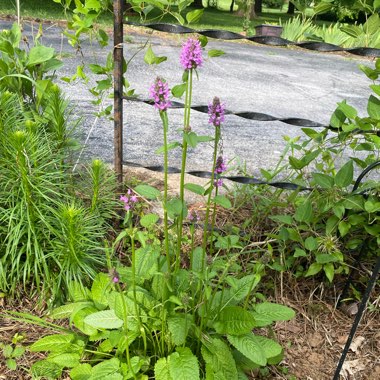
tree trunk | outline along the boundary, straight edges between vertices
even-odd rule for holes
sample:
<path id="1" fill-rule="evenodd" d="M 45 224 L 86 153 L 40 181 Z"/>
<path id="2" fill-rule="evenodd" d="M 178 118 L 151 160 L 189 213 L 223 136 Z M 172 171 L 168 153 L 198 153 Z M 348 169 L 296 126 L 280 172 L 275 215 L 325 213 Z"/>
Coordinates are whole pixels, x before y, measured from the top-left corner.
<path id="1" fill-rule="evenodd" d="M 262 0 L 255 0 L 255 3 L 253 9 L 254 10 L 253 15 L 251 11 L 251 18 L 254 18 L 258 13 L 262 13 Z"/>
<path id="2" fill-rule="evenodd" d="M 199 9 L 200 9 L 204 8 L 202 2 L 202 0 L 194 0 L 194 2 L 192 4 L 193 7 Z"/>
<path id="3" fill-rule="evenodd" d="M 290 1 L 289 0 L 287 14 L 292 14 L 292 16 L 295 12 L 295 7 L 294 3 L 293 3 Z"/>

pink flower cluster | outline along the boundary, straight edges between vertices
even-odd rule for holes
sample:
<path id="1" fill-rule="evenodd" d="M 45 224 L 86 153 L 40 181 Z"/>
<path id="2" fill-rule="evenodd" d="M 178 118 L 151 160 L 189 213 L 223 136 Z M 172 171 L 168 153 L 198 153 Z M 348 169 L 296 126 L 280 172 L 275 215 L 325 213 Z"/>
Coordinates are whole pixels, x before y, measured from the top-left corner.
<path id="1" fill-rule="evenodd" d="M 155 81 L 149 90 L 150 95 L 153 99 L 155 103 L 154 105 L 157 110 L 161 111 L 166 111 L 171 105 L 171 103 L 169 99 L 169 90 L 168 85 L 165 80 L 159 77 L 157 77 Z"/>
<path id="2" fill-rule="evenodd" d="M 134 205 L 138 202 L 138 198 L 134 192 L 130 189 L 128 189 L 127 194 L 128 195 L 124 195 L 120 196 L 120 199 L 123 203 L 124 201 L 124 207 L 126 211 L 133 209 Z"/>
<path id="3" fill-rule="evenodd" d="M 219 127 L 224 120 L 225 112 L 225 105 L 221 103 L 220 104 L 220 99 L 218 97 L 214 97 L 213 102 L 208 105 L 208 107 L 209 123 L 215 126 Z"/>
<path id="4" fill-rule="evenodd" d="M 202 50 L 200 42 L 198 39 L 189 38 L 183 45 L 180 57 L 180 62 L 183 68 L 187 70 L 195 69 L 201 65 L 203 61 L 202 54 Z"/>
<path id="5" fill-rule="evenodd" d="M 218 178 L 220 175 L 226 171 L 227 171 L 227 167 L 226 160 L 221 156 L 220 155 L 217 159 L 214 173 L 217 177 L 215 181 L 214 182 L 214 186 L 216 187 L 220 187 L 223 185 L 223 181 L 222 178 Z"/>

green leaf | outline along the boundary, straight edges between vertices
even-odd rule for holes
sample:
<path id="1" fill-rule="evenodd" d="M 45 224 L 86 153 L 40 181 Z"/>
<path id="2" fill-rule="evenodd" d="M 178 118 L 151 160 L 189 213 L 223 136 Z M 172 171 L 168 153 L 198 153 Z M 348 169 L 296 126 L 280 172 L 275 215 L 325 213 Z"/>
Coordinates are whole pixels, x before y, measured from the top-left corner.
<path id="1" fill-rule="evenodd" d="M 234 300 L 238 302 L 242 300 L 248 296 L 249 292 L 253 290 L 257 286 L 260 281 L 261 277 L 258 273 L 254 275 L 249 275 L 245 276 L 240 279 L 236 279 L 236 278 L 231 276 L 227 277 L 227 283 L 231 286 L 229 294 Z"/>
<path id="2" fill-rule="evenodd" d="M 161 194 L 159 190 L 151 186 L 147 185 L 139 185 L 135 187 L 134 191 L 140 195 L 148 199 L 153 200 L 154 200 L 160 197 Z"/>
<path id="3" fill-rule="evenodd" d="M 173 380 L 173 379 L 170 374 L 168 361 L 167 358 L 160 358 L 156 363 L 154 368 L 155 380 Z"/>
<path id="4" fill-rule="evenodd" d="M 334 179 L 330 176 L 325 174 L 319 173 L 313 173 L 312 175 L 315 182 L 318 185 L 322 188 L 325 189 L 329 189 L 333 187 L 334 185 Z"/>
<path id="5" fill-rule="evenodd" d="M 265 366 L 267 362 L 266 356 L 264 351 L 260 344 L 254 335 L 250 333 L 250 334 L 235 336 L 231 335 L 227 335 L 228 341 L 240 352 L 254 363 L 260 366 Z"/>
<path id="6" fill-rule="evenodd" d="M 104 310 L 88 315 L 83 321 L 90 326 L 97 329 L 115 329 L 120 328 L 123 324 L 123 320 L 117 317 L 114 310 Z"/>
<path id="7" fill-rule="evenodd" d="M 62 367 L 55 363 L 51 362 L 47 360 L 41 360 L 36 362 L 32 365 L 31 370 L 33 378 L 39 378 L 56 379 L 60 377 L 62 373 Z"/>
<path id="8" fill-rule="evenodd" d="M 269 218 L 275 221 L 279 222 L 283 224 L 286 224 L 291 225 L 293 223 L 293 219 L 291 215 L 272 215 L 274 216 L 269 216 Z"/>
<path id="9" fill-rule="evenodd" d="M 144 57 L 144 61 L 148 64 L 150 65 L 154 64 L 158 64 L 162 62 L 167 60 L 167 57 L 164 56 L 160 57 L 155 55 L 151 47 L 151 45 L 149 45 L 149 46 Z"/>
<path id="10" fill-rule="evenodd" d="M 231 208 L 232 206 L 231 202 L 230 201 L 227 197 L 220 195 L 218 195 L 213 198 L 213 202 L 227 209 Z"/>
<path id="11" fill-rule="evenodd" d="M 214 327 L 217 333 L 220 334 L 242 335 L 251 331 L 255 325 L 255 320 L 251 313 L 250 313 L 243 308 L 238 306 L 227 306 L 219 313 L 217 319 L 214 323 Z"/>
<path id="12" fill-rule="evenodd" d="M 295 257 L 306 257 L 307 255 L 307 253 L 303 250 L 297 247 L 297 249 L 296 247 L 293 255 Z"/>
<path id="13" fill-rule="evenodd" d="M 40 45 L 41 46 L 36 46 L 32 47 L 29 53 L 28 61 L 27 66 L 32 66 L 40 64 L 49 60 L 53 58 L 55 50 L 52 48 Z"/>
<path id="14" fill-rule="evenodd" d="M 192 11 L 191 11 L 186 14 L 186 20 L 188 24 L 195 23 L 199 21 L 203 14 L 204 10 L 205 9 L 196 9 Z"/>
<path id="15" fill-rule="evenodd" d="M 140 220 L 140 223 L 142 227 L 148 228 L 156 224 L 159 219 L 159 216 L 155 214 L 151 213 L 152 214 L 147 214 L 143 216 Z"/>
<path id="16" fill-rule="evenodd" d="M 374 0 L 373 6 L 374 10 L 380 9 L 380 0 Z"/>
<path id="17" fill-rule="evenodd" d="M 15 360 L 11 358 L 7 358 L 9 359 L 6 359 L 6 364 L 9 369 L 13 371 L 15 371 L 17 368 L 17 364 Z"/>
<path id="18" fill-rule="evenodd" d="M 295 311 L 290 308 L 286 306 L 274 303 L 264 302 L 265 303 L 260 303 L 256 305 L 255 310 L 256 314 L 261 315 L 268 319 L 272 321 L 286 321 L 292 319 L 295 315 Z"/>
<path id="19" fill-rule="evenodd" d="M 327 253 L 323 254 L 317 254 L 316 257 L 316 262 L 319 264 L 325 264 L 333 262 L 336 262 L 340 260 L 335 256 Z"/>
<path id="20" fill-rule="evenodd" d="M 73 380 L 90 380 L 92 372 L 92 366 L 87 363 L 83 363 L 85 364 L 80 364 L 73 368 L 70 372 L 70 379 Z"/>
<path id="21" fill-rule="evenodd" d="M 337 173 L 335 177 L 335 184 L 339 187 L 343 188 L 348 186 L 352 183 L 353 179 L 353 164 L 352 160 L 350 160 L 344 165 L 343 165 Z"/>
<path id="22" fill-rule="evenodd" d="M 331 263 L 328 263 L 323 266 L 323 269 L 326 275 L 326 276 L 330 282 L 332 282 L 334 277 L 335 272 L 334 267 L 335 266 Z"/>
<path id="23" fill-rule="evenodd" d="M 263 350 L 266 358 L 268 359 L 273 358 L 281 354 L 282 352 L 282 348 L 280 344 L 273 340 L 262 336 L 255 335 L 254 337 L 258 342 L 258 343 Z"/>
<path id="24" fill-rule="evenodd" d="M 167 145 L 167 149 L 168 151 L 178 148 L 176 147 L 181 147 L 181 144 L 178 142 L 173 142 L 168 144 Z M 155 151 L 156 154 L 160 154 L 164 152 L 165 148 L 166 147 L 162 146 Z"/>
<path id="25" fill-rule="evenodd" d="M 167 322 L 169 331 L 171 333 L 171 337 L 174 345 L 179 346 L 185 344 L 188 333 L 192 323 L 190 317 L 184 314 L 178 314 L 175 316 L 169 317 Z"/>
<path id="26" fill-rule="evenodd" d="M 332 9 L 333 5 L 333 4 L 329 2 L 325 2 L 323 1 L 315 5 L 313 10 L 316 15 L 323 14 L 328 12 Z"/>
<path id="27" fill-rule="evenodd" d="M 338 109 L 340 109 L 347 118 L 351 119 L 355 119 L 357 115 L 357 113 L 356 109 L 346 103 L 346 101 L 345 100 L 339 103 L 338 104 Z"/>
<path id="28" fill-rule="evenodd" d="M 206 337 L 202 342 L 203 344 L 201 350 L 202 356 L 206 364 L 206 379 L 208 379 L 209 371 L 212 371 L 213 374 L 217 374 L 220 376 L 215 376 L 214 379 L 227 380 L 237 380 L 238 378 L 236 364 L 230 349 L 226 343 L 222 340 L 217 338 L 212 338 Z"/>
<path id="29" fill-rule="evenodd" d="M 305 248 L 311 251 L 313 251 L 317 249 L 318 248 L 318 244 L 317 239 L 311 236 L 309 236 L 305 241 Z"/>
<path id="30" fill-rule="evenodd" d="M 211 57 L 218 57 L 224 55 L 225 53 L 224 51 L 215 49 L 212 49 L 208 51 L 208 56 Z"/>
<path id="31" fill-rule="evenodd" d="M 193 148 L 195 148 L 197 146 L 198 142 L 198 138 L 196 133 L 194 132 L 187 132 L 189 133 L 184 133 L 184 137 L 187 143 Z"/>
<path id="32" fill-rule="evenodd" d="M 205 191 L 204 187 L 200 185 L 191 183 L 188 183 L 184 185 L 184 188 L 190 191 L 199 195 L 204 195 Z"/>
<path id="33" fill-rule="evenodd" d="M 182 83 L 182 84 L 174 86 L 171 90 L 172 95 L 177 98 L 181 98 L 186 90 L 187 86 L 187 83 Z"/>
<path id="34" fill-rule="evenodd" d="M 370 95 L 368 102 L 367 109 L 368 115 L 373 118 L 379 121 L 380 119 L 380 99 L 372 95 Z"/>
<path id="35" fill-rule="evenodd" d="M 107 379 L 112 380 L 123 380 L 123 376 L 119 373 L 118 372 L 120 366 L 120 362 L 117 358 L 113 358 L 109 360 L 105 360 L 93 367 L 91 380 L 103 380 Z"/>
<path id="36" fill-rule="evenodd" d="M 370 79 L 372 80 L 376 80 L 377 79 L 379 75 L 376 70 L 371 69 L 370 67 L 363 65 L 359 65 L 360 70 Z"/>
<path id="37" fill-rule="evenodd" d="M 294 216 L 295 219 L 300 222 L 311 222 L 313 218 L 313 212 L 311 200 L 307 199 L 304 202 L 297 207 Z"/>
<path id="38" fill-rule="evenodd" d="M 71 368 L 75 367 L 80 364 L 79 363 L 80 359 L 80 355 L 76 353 L 61 353 L 63 354 L 59 354 L 49 355 L 47 359 L 49 361 L 57 364 L 62 367 Z"/>
<path id="39" fill-rule="evenodd" d="M 340 221 L 338 227 L 339 232 L 342 238 L 343 237 L 349 232 L 349 231 L 351 227 L 352 226 L 348 223 L 344 221 Z"/>
<path id="40" fill-rule="evenodd" d="M 81 307 L 85 307 L 93 305 L 93 303 L 91 302 L 74 302 L 76 303 L 72 303 L 65 305 L 63 305 L 53 310 L 49 313 L 49 318 L 56 319 L 62 319 L 70 317 L 74 312 L 79 310 Z"/>
<path id="41" fill-rule="evenodd" d="M 148 245 L 146 247 L 142 247 L 137 249 L 135 253 L 135 261 L 136 261 L 135 265 L 136 279 L 138 283 L 142 283 L 145 280 L 151 279 L 153 275 L 157 272 L 158 268 L 158 258 L 160 254 L 159 250 L 156 246 Z"/>
<path id="42" fill-rule="evenodd" d="M 200 35 L 199 34 L 198 38 L 201 44 L 201 45 L 203 48 L 207 46 L 208 42 L 208 38 L 206 36 Z"/>
<path id="43" fill-rule="evenodd" d="M 170 218 L 174 218 L 173 219 L 179 215 L 183 212 L 183 205 L 180 199 L 176 198 L 174 198 L 167 202 L 166 208 Z"/>
<path id="44" fill-rule="evenodd" d="M 189 348 L 187 347 L 182 348 L 178 347 L 175 352 L 168 357 L 169 369 L 171 377 L 176 380 L 196 380 L 200 379 L 199 370 L 199 366 L 197 357 L 193 354 Z"/>
<path id="45" fill-rule="evenodd" d="M 322 265 L 317 263 L 312 263 L 309 267 L 307 272 L 304 277 L 313 276 L 320 272 L 322 268 Z"/>
<path id="46" fill-rule="evenodd" d="M 364 203 L 364 208 L 366 212 L 370 213 L 374 213 L 380 211 L 380 202 L 376 202 L 371 200 L 369 200 Z"/>
<path id="47" fill-rule="evenodd" d="M 95 278 L 92 285 L 91 292 L 92 298 L 97 308 L 104 309 L 108 304 L 108 296 L 111 289 L 110 284 L 111 284 L 111 280 L 108 274 L 102 273 L 98 273 Z"/>
<path id="48" fill-rule="evenodd" d="M 33 352 L 47 351 L 54 352 L 62 352 L 67 351 L 76 337 L 72 334 L 55 334 L 53 335 L 49 335 L 44 337 L 40 339 L 29 347 L 29 350 Z"/>
<path id="49" fill-rule="evenodd" d="M 380 96 L 380 85 L 377 85 L 373 84 L 375 85 L 370 85 L 370 87 L 376 94 Z"/>

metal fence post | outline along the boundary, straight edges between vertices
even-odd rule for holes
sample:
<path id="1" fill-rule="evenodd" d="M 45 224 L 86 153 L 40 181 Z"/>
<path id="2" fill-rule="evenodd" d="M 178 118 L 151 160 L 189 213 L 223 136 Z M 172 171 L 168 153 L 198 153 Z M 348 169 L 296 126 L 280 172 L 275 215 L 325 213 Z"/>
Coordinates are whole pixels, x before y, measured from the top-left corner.
<path id="1" fill-rule="evenodd" d="M 123 13 L 122 0 L 114 0 L 113 4 L 114 16 L 114 49 L 113 53 L 114 61 L 114 169 L 117 176 L 117 181 L 121 186 L 123 179 L 123 74 L 122 70 L 123 62 Z"/>

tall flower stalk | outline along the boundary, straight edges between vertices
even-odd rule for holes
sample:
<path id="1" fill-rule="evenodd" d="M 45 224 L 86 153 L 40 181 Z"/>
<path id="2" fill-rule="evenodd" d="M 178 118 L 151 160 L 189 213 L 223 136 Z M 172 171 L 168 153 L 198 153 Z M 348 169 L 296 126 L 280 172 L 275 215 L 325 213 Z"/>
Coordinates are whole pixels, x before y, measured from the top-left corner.
<path id="1" fill-rule="evenodd" d="M 186 169 L 187 153 L 188 146 L 187 139 L 188 134 L 191 132 L 190 120 L 192 99 L 193 71 L 202 64 L 203 61 L 201 45 L 199 40 L 195 39 L 189 38 L 183 45 L 180 57 L 180 62 L 185 71 L 183 76 L 186 80 L 187 84 L 185 94 L 184 119 L 183 139 L 182 146 L 181 174 L 180 181 L 180 199 L 182 207 L 182 211 L 178 217 L 177 234 L 176 265 L 176 269 L 179 269 L 182 241 L 183 223 L 185 206 L 184 195 L 184 182 Z"/>
<path id="2" fill-rule="evenodd" d="M 163 78 L 157 77 L 154 83 L 150 89 L 150 94 L 153 99 L 155 103 L 154 105 L 156 109 L 158 109 L 163 124 L 164 154 L 164 193 L 163 197 L 164 219 L 164 241 L 165 251 L 167 260 L 168 270 L 170 274 L 171 269 L 171 265 L 169 245 L 168 227 L 168 214 L 167 210 L 168 190 L 168 144 L 167 140 L 168 124 L 168 119 L 167 110 L 171 105 L 169 98 L 169 89 L 167 84 Z"/>

